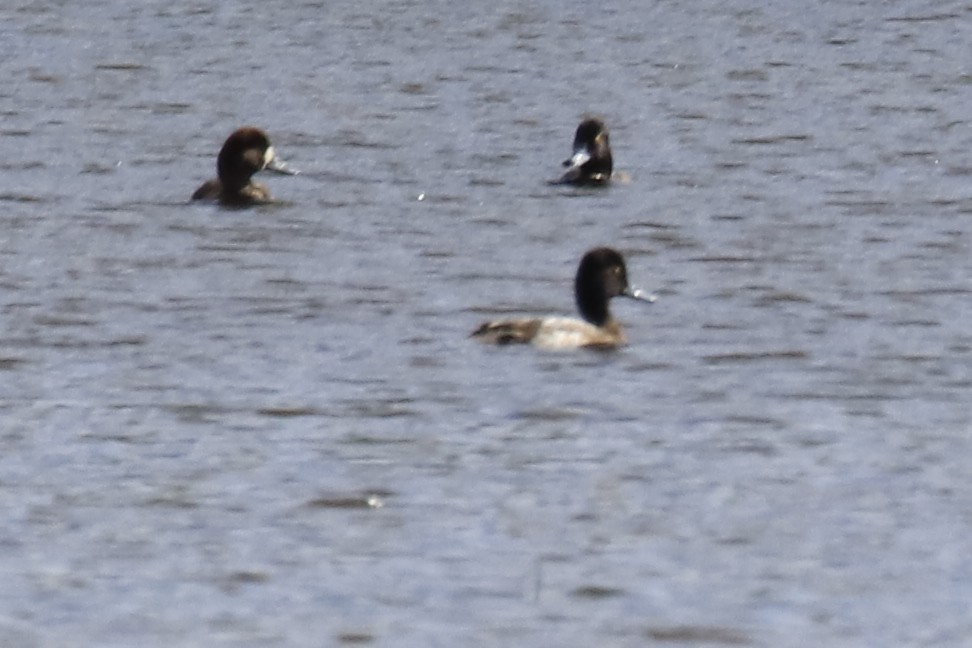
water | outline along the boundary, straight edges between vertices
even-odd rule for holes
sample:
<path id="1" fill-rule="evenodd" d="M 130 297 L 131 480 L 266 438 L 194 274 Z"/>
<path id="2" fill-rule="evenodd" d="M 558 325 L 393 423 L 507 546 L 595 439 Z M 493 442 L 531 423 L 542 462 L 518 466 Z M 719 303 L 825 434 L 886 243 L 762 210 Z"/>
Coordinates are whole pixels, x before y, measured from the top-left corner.
<path id="1" fill-rule="evenodd" d="M 969 6 L 956 2 L 672 2 L 388 3 L 21 2 L 0 8 L 2 186 L 0 190 L 0 646 L 642 645 L 962 645 L 972 636 L 969 481 L 972 368 L 970 233 L 972 154 Z M 477 346 L 466 335 L 484 319 L 504 312 L 570 314 L 572 274 L 583 251 L 603 243 L 625 252 L 632 280 L 661 296 L 656 304 L 616 303 L 631 344 L 617 353 L 551 353 Z M 241 212 L 187 203 L 227 134 L 243 123 L 261 125 L 300 176 L 263 178 L 281 204 Z M 611 127 L 616 164 L 631 180 L 600 192 L 550 186 L 583 114 L 601 114 Z"/>

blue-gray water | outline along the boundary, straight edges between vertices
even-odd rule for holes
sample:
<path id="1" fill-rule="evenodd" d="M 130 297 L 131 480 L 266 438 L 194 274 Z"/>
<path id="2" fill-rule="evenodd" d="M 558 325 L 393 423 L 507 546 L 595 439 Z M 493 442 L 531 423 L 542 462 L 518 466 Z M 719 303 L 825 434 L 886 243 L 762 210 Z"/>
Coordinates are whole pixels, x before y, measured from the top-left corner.
<path id="1" fill-rule="evenodd" d="M 957 646 L 972 642 L 972 330 L 972 58 L 972 5 L 953 1 L 532 2 L 19 1 L 0 6 L 0 645 L 5 647 L 120 646 L 326 646 Z M 572 274 L 583 251 L 604 243 L 624 251 L 632 280 L 660 295 L 657 304 L 615 303 L 631 344 L 617 353 L 550 353 L 476 346 L 466 336 L 483 319 L 503 313 L 572 313 Z M 263 176 L 280 205 L 235 211 L 187 203 L 229 131 L 243 124 L 261 125 L 300 176 Z M 586 112 L 609 121 L 617 166 L 631 179 L 600 192 L 549 186 Z"/>

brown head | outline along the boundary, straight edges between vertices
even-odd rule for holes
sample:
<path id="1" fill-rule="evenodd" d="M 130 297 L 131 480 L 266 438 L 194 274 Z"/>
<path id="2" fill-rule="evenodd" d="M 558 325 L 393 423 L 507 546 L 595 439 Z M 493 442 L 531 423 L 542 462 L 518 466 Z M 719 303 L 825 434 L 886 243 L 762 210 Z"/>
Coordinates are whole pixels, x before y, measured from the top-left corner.
<path id="1" fill-rule="evenodd" d="M 226 140 L 217 158 L 217 172 L 225 193 L 237 193 L 249 183 L 252 176 L 267 167 L 274 159 L 274 150 L 267 135 L 260 129 L 253 127 L 243 127 L 233 132 Z"/>

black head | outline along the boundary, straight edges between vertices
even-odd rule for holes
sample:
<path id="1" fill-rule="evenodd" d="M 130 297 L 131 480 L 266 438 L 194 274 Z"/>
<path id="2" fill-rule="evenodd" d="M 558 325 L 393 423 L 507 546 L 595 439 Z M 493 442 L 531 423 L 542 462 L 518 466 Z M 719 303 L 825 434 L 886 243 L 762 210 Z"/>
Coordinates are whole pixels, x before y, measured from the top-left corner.
<path id="1" fill-rule="evenodd" d="M 628 283 L 625 263 L 621 254 L 612 248 L 603 247 L 589 250 L 581 260 L 575 279 L 575 296 L 580 314 L 588 321 L 600 327 L 610 319 L 608 301 L 613 297 L 631 293 Z"/>
<path id="2" fill-rule="evenodd" d="M 254 127 L 243 127 L 232 133 L 225 142 L 218 156 L 217 163 L 218 175 L 226 190 L 231 191 L 236 191 L 247 185 L 254 174 L 266 167 L 269 162 L 273 159 L 274 153 L 269 139 L 263 131 Z"/>

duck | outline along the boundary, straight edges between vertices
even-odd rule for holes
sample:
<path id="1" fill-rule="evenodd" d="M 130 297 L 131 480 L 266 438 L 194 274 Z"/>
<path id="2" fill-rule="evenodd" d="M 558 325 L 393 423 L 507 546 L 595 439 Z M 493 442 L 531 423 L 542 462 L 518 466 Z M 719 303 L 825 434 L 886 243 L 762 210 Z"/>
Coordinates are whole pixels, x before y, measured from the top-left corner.
<path id="1" fill-rule="evenodd" d="M 650 303 L 655 302 L 655 296 L 629 284 L 624 257 L 617 250 L 607 247 L 597 247 L 585 253 L 579 264 L 574 283 L 576 304 L 582 319 L 563 317 L 528 318 L 485 322 L 470 335 L 482 343 L 501 345 L 516 344 L 530 344 L 547 350 L 563 350 L 586 348 L 610 350 L 626 344 L 626 340 L 620 325 L 610 312 L 609 302 L 612 297 L 622 296 Z"/>
<path id="2" fill-rule="evenodd" d="M 608 130 L 603 120 L 592 116 L 581 121 L 576 130 L 573 145 L 573 155 L 562 163 L 567 169 L 555 184 L 568 184 L 580 186 L 603 186 L 609 183 L 612 175 L 613 163 Z"/>
<path id="3" fill-rule="evenodd" d="M 267 169 L 293 174 L 282 161 L 278 159 L 269 138 L 263 130 L 252 126 L 237 128 L 225 141 L 217 158 L 217 177 L 202 184 L 192 195 L 192 200 L 204 200 L 215 201 L 228 206 L 244 206 L 271 202 L 270 192 L 263 184 L 253 181 L 252 176 L 258 172 Z"/>

